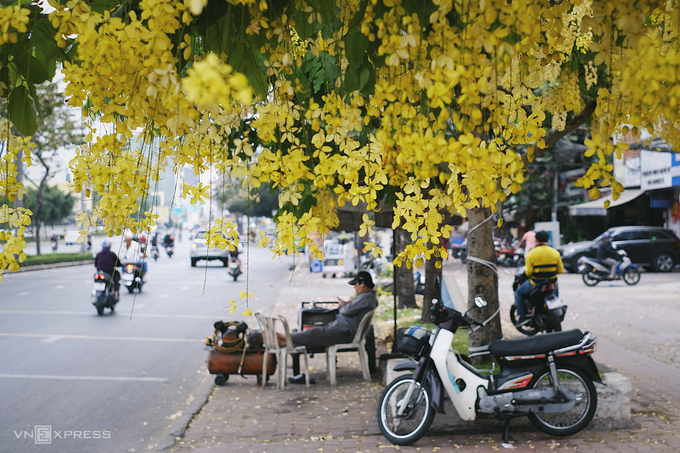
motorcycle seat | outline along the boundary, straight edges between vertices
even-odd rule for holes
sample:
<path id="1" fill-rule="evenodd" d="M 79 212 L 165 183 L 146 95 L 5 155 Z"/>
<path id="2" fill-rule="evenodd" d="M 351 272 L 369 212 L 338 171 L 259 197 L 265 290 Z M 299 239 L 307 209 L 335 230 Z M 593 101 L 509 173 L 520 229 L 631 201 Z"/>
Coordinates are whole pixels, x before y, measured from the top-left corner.
<path id="1" fill-rule="evenodd" d="M 575 329 L 567 331 L 548 333 L 527 338 L 511 340 L 494 340 L 489 343 L 489 351 L 496 356 L 505 356 L 524 355 L 543 354 L 558 349 L 576 344 L 578 344 L 584 335 L 579 329 Z"/>

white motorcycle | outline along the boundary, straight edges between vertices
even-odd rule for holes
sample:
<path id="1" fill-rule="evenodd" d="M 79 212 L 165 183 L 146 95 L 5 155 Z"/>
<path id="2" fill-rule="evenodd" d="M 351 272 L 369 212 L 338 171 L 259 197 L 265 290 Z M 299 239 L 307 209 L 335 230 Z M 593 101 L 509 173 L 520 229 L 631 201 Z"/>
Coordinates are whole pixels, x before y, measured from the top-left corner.
<path id="1" fill-rule="evenodd" d="M 496 375 L 479 370 L 466 361 L 451 346 L 455 331 L 461 326 L 481 323 L 439 303 L 434 303 L 432 309 L 432 321 L 439 326 L 432 335 L 422 335 L 422 328 L 413 330 L 410 351 L 420 359 L 401 362 L 395 367 L 395 371 L 415 371 L 394 380 L 384 390 L 379 403 L 377 416 L 380 429 L 387 439 L 397 445 L 410 445 L 426 434 L 432 423 L 436 412 L 443 412 L 444 392 L 448 395 L 461 420 L 472 421 L 479 415 L 492 416 L 505 420 L 503 442 L 513 441 L 508 430 L 511 418 L 527 416 L 537 428 L 551 435 L 564 436 L 575 434 L 586 427 L 593 417 L 597 406 L 597 395 L 593 382 L 602 382 L 591 356 L 595 348 L 596 339 L 588 332 L 584 334 L 579 330 L 551 333 L 518 340 L 494 340 L 488 346 L 488 354 L 493 355 L 500 364 L 500 373 Z M 477 298 L 476 302 L 479 307 L 487 305 L 483 299 Z"/>
<path id="2" fill-rule="evenodd" d="M 233 277 L 233 281 L 237 281 L 238 277 L 242 272 L 240 266 L 240 262 L 237 256 L 231 255 L 230 254 L 229 263 L 229 268 L 228 273 Z"/>

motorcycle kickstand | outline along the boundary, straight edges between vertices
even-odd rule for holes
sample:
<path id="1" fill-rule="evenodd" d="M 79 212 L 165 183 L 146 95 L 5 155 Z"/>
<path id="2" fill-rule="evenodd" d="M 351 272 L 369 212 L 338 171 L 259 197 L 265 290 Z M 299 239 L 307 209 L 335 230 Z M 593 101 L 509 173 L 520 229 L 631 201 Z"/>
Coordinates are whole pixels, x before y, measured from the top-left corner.
<path id="1" fill-rule="evenodd" d="M 502 438 L 502 442 L 505 443 L 515 443 L 517 442 L 515 438 L 511 436 L 510 431 L 510 422 L 512 418 L 505 418 L 504 431 Z"/>

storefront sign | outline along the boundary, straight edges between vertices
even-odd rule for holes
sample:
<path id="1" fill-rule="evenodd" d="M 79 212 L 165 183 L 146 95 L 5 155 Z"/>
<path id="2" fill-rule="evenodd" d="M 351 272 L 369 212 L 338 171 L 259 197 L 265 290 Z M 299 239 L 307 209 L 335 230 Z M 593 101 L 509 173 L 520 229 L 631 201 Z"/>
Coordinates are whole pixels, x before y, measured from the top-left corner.
<path id="1" fill-rule="evenodd" d="M 673 178 L 671 172 L 673 154 L 672 153 L 641 150 L 641 171 L 642 175 L 641 184 L 641 189 L 648 190 L 671 187 Z"/>

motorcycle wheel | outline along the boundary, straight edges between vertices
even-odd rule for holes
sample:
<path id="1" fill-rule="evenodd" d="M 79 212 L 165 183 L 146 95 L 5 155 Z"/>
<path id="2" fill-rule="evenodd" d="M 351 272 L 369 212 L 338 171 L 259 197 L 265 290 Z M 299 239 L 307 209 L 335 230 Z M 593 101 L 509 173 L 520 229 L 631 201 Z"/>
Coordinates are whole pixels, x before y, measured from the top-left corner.
<path id="1" fill-rule="evenodd" d="M 627 268 L 624 273 L 623 276 L 623 280 L 629 285 L 633 285 L 637 284 L 640 280 L 641 277 L 638 269 L 636 268 Z"/>
<path id="2" fill-rule="evenodd" d="M 600 280 L 592 276 L 592 271 L 587 271 L 589 272 L 584 272 L 582 275 L 583 282 L 588 286 L 594 286 L 598 284 Z"/>
<path id="3" fill-rule="evenodd" d="M 552 332 L 558 332 L 562 331 L 561 324 L 561 322 L 558 316 L 551 312 L 549 314 L 550 323 Z"/>
<path id="4" fill-rule="evenodd" d="M 561 437 L 575 434 L 587 426 L 593 418 L 597 405 L 597 394 L 593 383 L 581 370 L 565 365 L 558 365 L 556 369 L 560 387 L 582 397 L 581 401 L 576 404 L 571 410 L 561 413 L 530 413 L 528 416 L 531 422 L 539 429 L 547 434 Z M 532 388 L 537 389 L 550 387 L 550 372 L 547 368 L 533 379 Z"/>
<path id="5" fill-rule="evenodd" d="M 513 304 L 510 311 L 510 317 L 511 321 L 518 331 L 528 336 L 532 336 L 538 333 L 539 331 L 533 323 L 533 321 L 531 321 L 527 324 L 518 327 L 517 325 L 519 317 L 517 313 L 517 308 L 515 304 Z"/>
<path id="6" fill-rule="evenodd" d="M 102 316 L 104 313 L 104 309 L 106 304 L 106 300 L 104 294 L 100 295 L 96 302 L 95 307 L 99 316 Z"/>
<path id="7" fill-rule="evenodd" d="M 377 416 L 380 429 L 384 436 L 392 443 L 398 445 L 409 445 L 415 442 L 427 433 L 434 419 L 435 412 L 431 405 L 432 400 L 430 390 L 416 382 L 415 388 L 403 417 L 397 417 L 398 404 L 402 402 L 410 386 L 414 381 L 410 375 L 405 375 L 399 377 L 387 386 L 382 395 L 379 403 Z"/>

